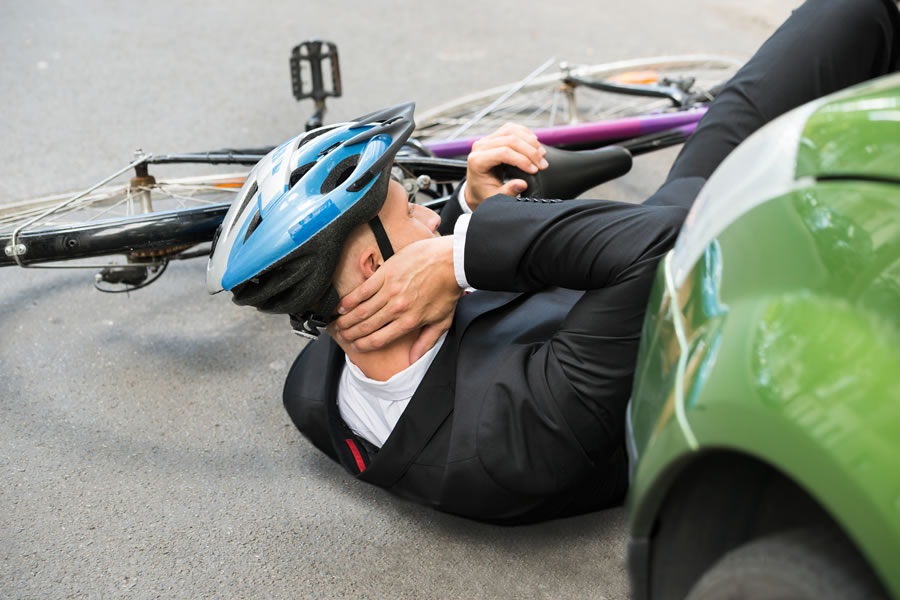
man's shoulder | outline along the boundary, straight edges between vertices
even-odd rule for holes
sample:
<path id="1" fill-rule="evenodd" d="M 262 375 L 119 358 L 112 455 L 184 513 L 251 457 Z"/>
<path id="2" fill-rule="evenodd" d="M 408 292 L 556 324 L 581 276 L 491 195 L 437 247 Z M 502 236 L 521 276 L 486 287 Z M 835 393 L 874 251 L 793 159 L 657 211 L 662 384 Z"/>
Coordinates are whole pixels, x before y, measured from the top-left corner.
<path id="1" fill-rule="evenodd" d="M 339 346 L 329 337 L 322 337 L 305 346 L 294 361 L 287 375 L 284 388 L 284 403 L 289 412 L 292 412 L 292 405 L 306 405 L 315 404 L 324 407 L 331 390 L 335 389 L 344 363 L 344 356 Z"/>
<path id="2" fill-rule="evenodd" d="M 316 446 L 336 460 L 336 452 L 330 436 L 330 424 L 333 420 L 329 406 L 330 399 L 335 398 L 336 388 L 344 361 L 339 347 L 329 338 L 323 337 L 307 345 L 296 358 L 286 378 L 283 393 L 284 406 L 295 426 Z"/>
<path id="3" fill-rule="evenodd" d="M 306 344 L 300 352 L 294 362 L 288 375 L 289 379 L 296 371 L 305 371 L 311 369 L 322 369 L 329 366 L 338 361 L 343 362 L 344 355 L 340 348 L 330 336 L 322 335 L 317 339 Z M 321 375 L 327 375 L 332 369 L 326 371 L 321 371 Z"/>

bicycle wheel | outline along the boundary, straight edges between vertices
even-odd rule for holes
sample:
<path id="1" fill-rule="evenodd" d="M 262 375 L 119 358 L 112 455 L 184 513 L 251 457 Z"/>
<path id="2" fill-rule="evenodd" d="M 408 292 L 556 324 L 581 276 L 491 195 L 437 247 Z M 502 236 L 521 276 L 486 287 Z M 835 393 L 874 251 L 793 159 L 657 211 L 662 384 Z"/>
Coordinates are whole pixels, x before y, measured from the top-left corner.
<path id="1" fill-rule="evenodd" d="M 123 254 L 132 263 L 162 265 L 168 260 L 204 255 L 199 251 L 186 252 L 194 245 L 210 241 L 245 180 L 247 173 L 237 172 L 166 179 L 151 177 L 144 163 L 128 165 L 119 175 L 137 166 L 137 175 L 125 183 L 97 185 L 90 192 L 77 194 L 60 194 L 0 206 L 0 266 L 30 266 L 44 263 Z M 446 191 L 465 175 L 465 162 L 414 156 L 398 156 L 395 162 L 405 185 L 425 189 L 424 198 L 427 204 L 441 203 L 438 190 Z M 267 149 L 243 152 L 189 154 L 149 157 L 149 163 L 221 163 L 252 164 L 259 160 Z M 90 268 L 109 266 L 76 264 L 65 267 Z"/>
<path id="2" fill-rule="evenodd" d="M 711 90 L 730 79 L 742 63 L 732 58 L 708 55 L 680 55 L 627 60 L 603 64 L 562 68 L 557 72 L 538 76 L 529 81 L 501 86 L 466 96 L 428 111 L 419 117 L 415 136 L 421 141 L 453 139 L 459 137 L 481 137 L 508 122 L 520 123 L 533 129 L 611 119 L 672 109 L 672 102 L 664 98 L 626 95 L 565 83 L 567 76 L 629 84 L 667 83 L 674 82 L 689 89 L 688 94 L 698 102 L 711 99 Z"/>
<path id="3" fill-rule="evenodd" d="M 46 262 L 120 254 L 126 255 L 130 261 L 162 261 L 182 253 L 192 245 L 211 240 L 217 227 L 243 183 L 246 173 L 236 172 L 157 180 L 138 165 L 138 174 L 128 182 L 98 186 L 88 193 L 53 195 L 0 206 L 0 245 L 5 250 L 0 256 L 0 266 L 20 265 L 25 266 Z"/>

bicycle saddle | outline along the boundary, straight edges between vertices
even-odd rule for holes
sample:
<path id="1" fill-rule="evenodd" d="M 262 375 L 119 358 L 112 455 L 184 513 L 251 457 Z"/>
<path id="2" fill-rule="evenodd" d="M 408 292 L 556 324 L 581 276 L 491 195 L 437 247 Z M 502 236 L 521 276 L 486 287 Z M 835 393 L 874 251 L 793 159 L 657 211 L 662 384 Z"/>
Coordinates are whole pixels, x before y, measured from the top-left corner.
<path id="1" fill-rule="evenodd" d="M 547 146 L 546 160 L 550 163 L 548 168 L 535 174 L 530 174 L 510 165 L 500 165 L 498 176 L 503 182 L 513 179 L 523 179 L 529 186 L 522 195 L 531 197 L 544 198 L 572 199 L 591 188 L 623 175 L 632 168 L 632 154 L 626 149 L 619 146 L 609 146 L 594 150 L 580 151 L 567 151 Z"/>

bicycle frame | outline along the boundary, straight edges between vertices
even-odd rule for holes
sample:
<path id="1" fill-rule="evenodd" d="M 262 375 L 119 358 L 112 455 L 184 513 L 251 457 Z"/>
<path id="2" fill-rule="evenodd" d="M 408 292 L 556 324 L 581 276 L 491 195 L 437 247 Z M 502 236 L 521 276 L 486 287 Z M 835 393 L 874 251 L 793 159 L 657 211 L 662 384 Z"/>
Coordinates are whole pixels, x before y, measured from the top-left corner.
<path id="1" fill-rule="evenodd" d="M 695 109 L 673 113 L 664 113 L 643 115 L 636 117 L 558 126 L 534 130 L 538 140 L 545 145 L 560 147 L 587 144 L 598 144 L 637 137 L 675 129 L 686 136 L 691 134 L 707 110 L 706 106 Z M 464 139 L 427 142 L 423 144 L 437 157 L 453 157 L 467 155 L 478 137 L 469 137 Z"/>

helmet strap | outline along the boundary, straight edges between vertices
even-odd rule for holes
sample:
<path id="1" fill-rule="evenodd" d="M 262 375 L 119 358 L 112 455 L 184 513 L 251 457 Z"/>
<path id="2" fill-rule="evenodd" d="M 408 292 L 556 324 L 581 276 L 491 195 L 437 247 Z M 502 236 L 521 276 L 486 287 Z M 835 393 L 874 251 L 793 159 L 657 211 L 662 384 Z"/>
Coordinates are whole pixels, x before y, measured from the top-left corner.
<path id="1" fill-rule="evenodd" d="M 388 260 L 394 253 L 394 251 L 380 218 L 377 215 L 369 221 L 369 225 L 374 235 L 381 254 L 384 261 Z"/>
<path id="2" fill-rule="evenodd" d="M 340 300 L 340 297 L 335 287 L 332 284 L 317 304 L 317 309 L 314 311 L 308 311 L 300 315 L 293 314 L 289 315 L 292 328 L 295 334 L 308 339 L 313 340 L 317 339 L 321 333 L 334 318 L 333 315 Z"/>
<path id="3" fill-rule="evenodd" d="M 317 310 L 305 312 L 301 315 L 290 315 L 290 321 L 295 334 L 312 340 L 316 339 L 332 319 L 340 299 L 340 295 L 332 284 L 317 304 Z M 388 260 L 394 253 L 393 248 L 379 217 L 375 216 L 369 221 L 369 225 L 374 235 L 384 261 Z"/>

